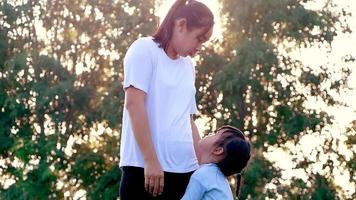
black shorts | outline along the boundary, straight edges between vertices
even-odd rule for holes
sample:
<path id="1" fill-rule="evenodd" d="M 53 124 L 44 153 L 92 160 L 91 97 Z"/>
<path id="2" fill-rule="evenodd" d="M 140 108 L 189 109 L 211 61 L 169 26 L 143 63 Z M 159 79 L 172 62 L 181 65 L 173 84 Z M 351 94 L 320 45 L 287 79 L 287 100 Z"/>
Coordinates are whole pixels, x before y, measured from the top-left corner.
<path id="1" fill-rule="evenodd" d="M 144 189 L 144 169 L 139 167 L 134 167 L 126 166 L 121 168 L 122 172 L 122 175 L 120 187 L 120 200 L 179 200 L 183 197 L 184 193 L 189 182 L 190 177 L 193 172 L 183 173 L 176 173 L 164 172 L 164 188 L 162 194 L 154 197 Z"/>

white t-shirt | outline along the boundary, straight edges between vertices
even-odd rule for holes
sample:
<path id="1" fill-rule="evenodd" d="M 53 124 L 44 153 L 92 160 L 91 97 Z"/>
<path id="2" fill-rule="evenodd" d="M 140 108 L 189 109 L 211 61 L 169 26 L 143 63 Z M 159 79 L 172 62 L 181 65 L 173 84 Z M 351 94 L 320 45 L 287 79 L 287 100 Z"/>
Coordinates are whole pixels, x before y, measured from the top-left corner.
<path id="1" fill-rule="evenodd" d="M 123 85 L 124 89 L 131 86 L 146 92 L 146 98 L 145 105 L 147 110 L 149 127 L 154 148 L 163 171 L 169 172 L 182 173 L 192 171 L 198 169 L 198 164 L 194 149 L 193 143 L 191 123 L 191 114 L 195 114 L 197 110 L 195 99 L 195 69 L 190 57 L 180 57 L 174 60 L 169 57 L 162 48 L 159 48 L 157 43 L 153 42 L 152 37 L 145 37 L 137 40 L 130 46 L 124 59 L 124 80 Z M 144 161 L 140 150 L 134 137 L 128 113 L 124 106 L 120 153 L 120 166 L 129 166 L 144 167 Z"/>
<path id="2" fill-rule="evenodd" d="M 202 164 L 200 168 L 193 173 L 191 177 L 188 185 L 184 195 L 181 200 L 233 200 L 232 192 L 227 179 L 220 170 L 216 164 Z"/>

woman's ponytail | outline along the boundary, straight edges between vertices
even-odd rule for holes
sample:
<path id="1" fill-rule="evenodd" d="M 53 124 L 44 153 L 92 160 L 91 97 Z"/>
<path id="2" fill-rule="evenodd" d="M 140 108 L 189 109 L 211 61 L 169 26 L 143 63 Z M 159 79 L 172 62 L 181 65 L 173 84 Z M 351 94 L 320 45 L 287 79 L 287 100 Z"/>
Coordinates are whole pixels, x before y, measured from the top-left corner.
<path id="1" fill-rule="evenodd" d="M 159 43 L 160 43 L 160 47 L 162 47 L 165 51 L 167 48 L 167 47 L 172 35 L 172 33 L 174 22 L 174 16 L 178 9 L 186 4 L 187 0 L 176 0 L 175 2 L 170 8 L 167 14 L 155 33 L 154 34 L 153 36 L 155 41 Z"/>
<path id="2" fill-rule="evenodd" d="M 187 28 L 195 27 L 197 28 L 206 27 L 207 31 L 212 27 L 214 23 L 213 19 L 213 15 L 209 8 L 201 2 L 193 0 L 176 0 L 169 10 L 167 14 L 160 25 L 157 30 L 153 35 L 153 40 L 160 45 L 159 46 L 165 50 L 167 50 L 170 41 L 172 37 L 175 20 L 181 18 L 185 18 L 187 21 Z"/>
<path id="3" fill-rule="evenodd" d="M 174 15 L 179 8 L 183 6 L 187 3 L 187 0 L 176 0 L 175 2 L 170 8 L 166 16 L 162 22 L 162 25 L 161 26 L 166 22 L 173 18 L 174 16 Z"/>

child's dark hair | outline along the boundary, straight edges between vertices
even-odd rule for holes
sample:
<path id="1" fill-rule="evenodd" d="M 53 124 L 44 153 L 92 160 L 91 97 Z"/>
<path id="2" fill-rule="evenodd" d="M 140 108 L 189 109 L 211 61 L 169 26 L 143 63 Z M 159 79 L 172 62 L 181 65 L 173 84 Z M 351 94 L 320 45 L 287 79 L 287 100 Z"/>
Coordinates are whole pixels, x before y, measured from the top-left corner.
<path id="1" fill-rule="evenodd" d="M 201 36 L 205 35 L 212 27 L 214 23 L 214 18 L 212 13 L 210 9 L 204 4 L 200 2 L 193 0 L 177 0 L 171 7 L 163 21 L 157 30 L 153 35 L 154 41 L 158 43 L 160 47 L 166 50 L 172 36 L 173 31 L 174 23 L 176 19 L 185 18 L 187 22 L 187 29 L 196 28 L 201 28 L 206 27 L 205 32 Z"/>
<path id="2" fill-rule="evenodd" d="M 241 174 L 242 170 L 246 167 L 251 156 L 251 148 L 252 146 L 249 141 L 246 140 L 246 137 L 243 132 L 236 128 L 232 126 L 223 126 L 218 129 L 218 131 L 222 131 L 221 135 L 219 139 L 215 144 L 216 146 L 223 147 L 224 151 L 224 158 L 219 162 L 217 164 L 221 171 L 225 176 L 230 176 L 237 173 L 237 185 L 236 196 L 238 196 L 240 187 L 241 179 Z"/>

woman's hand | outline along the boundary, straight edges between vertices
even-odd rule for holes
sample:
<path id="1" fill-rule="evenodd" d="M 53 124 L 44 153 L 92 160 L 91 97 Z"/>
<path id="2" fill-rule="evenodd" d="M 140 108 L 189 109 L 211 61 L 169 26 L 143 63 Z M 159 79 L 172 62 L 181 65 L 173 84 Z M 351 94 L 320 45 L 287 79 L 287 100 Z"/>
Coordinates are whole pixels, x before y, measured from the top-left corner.
<path id="1" fill-rule="evenodd" d="M 164 185 L 164 172 L 163 172 L 159 163 L 155 158 L 154 160 L 150 160 L 145 162 L 144 175 L 145 189 L 155 197 L 162 194 Z"/>

